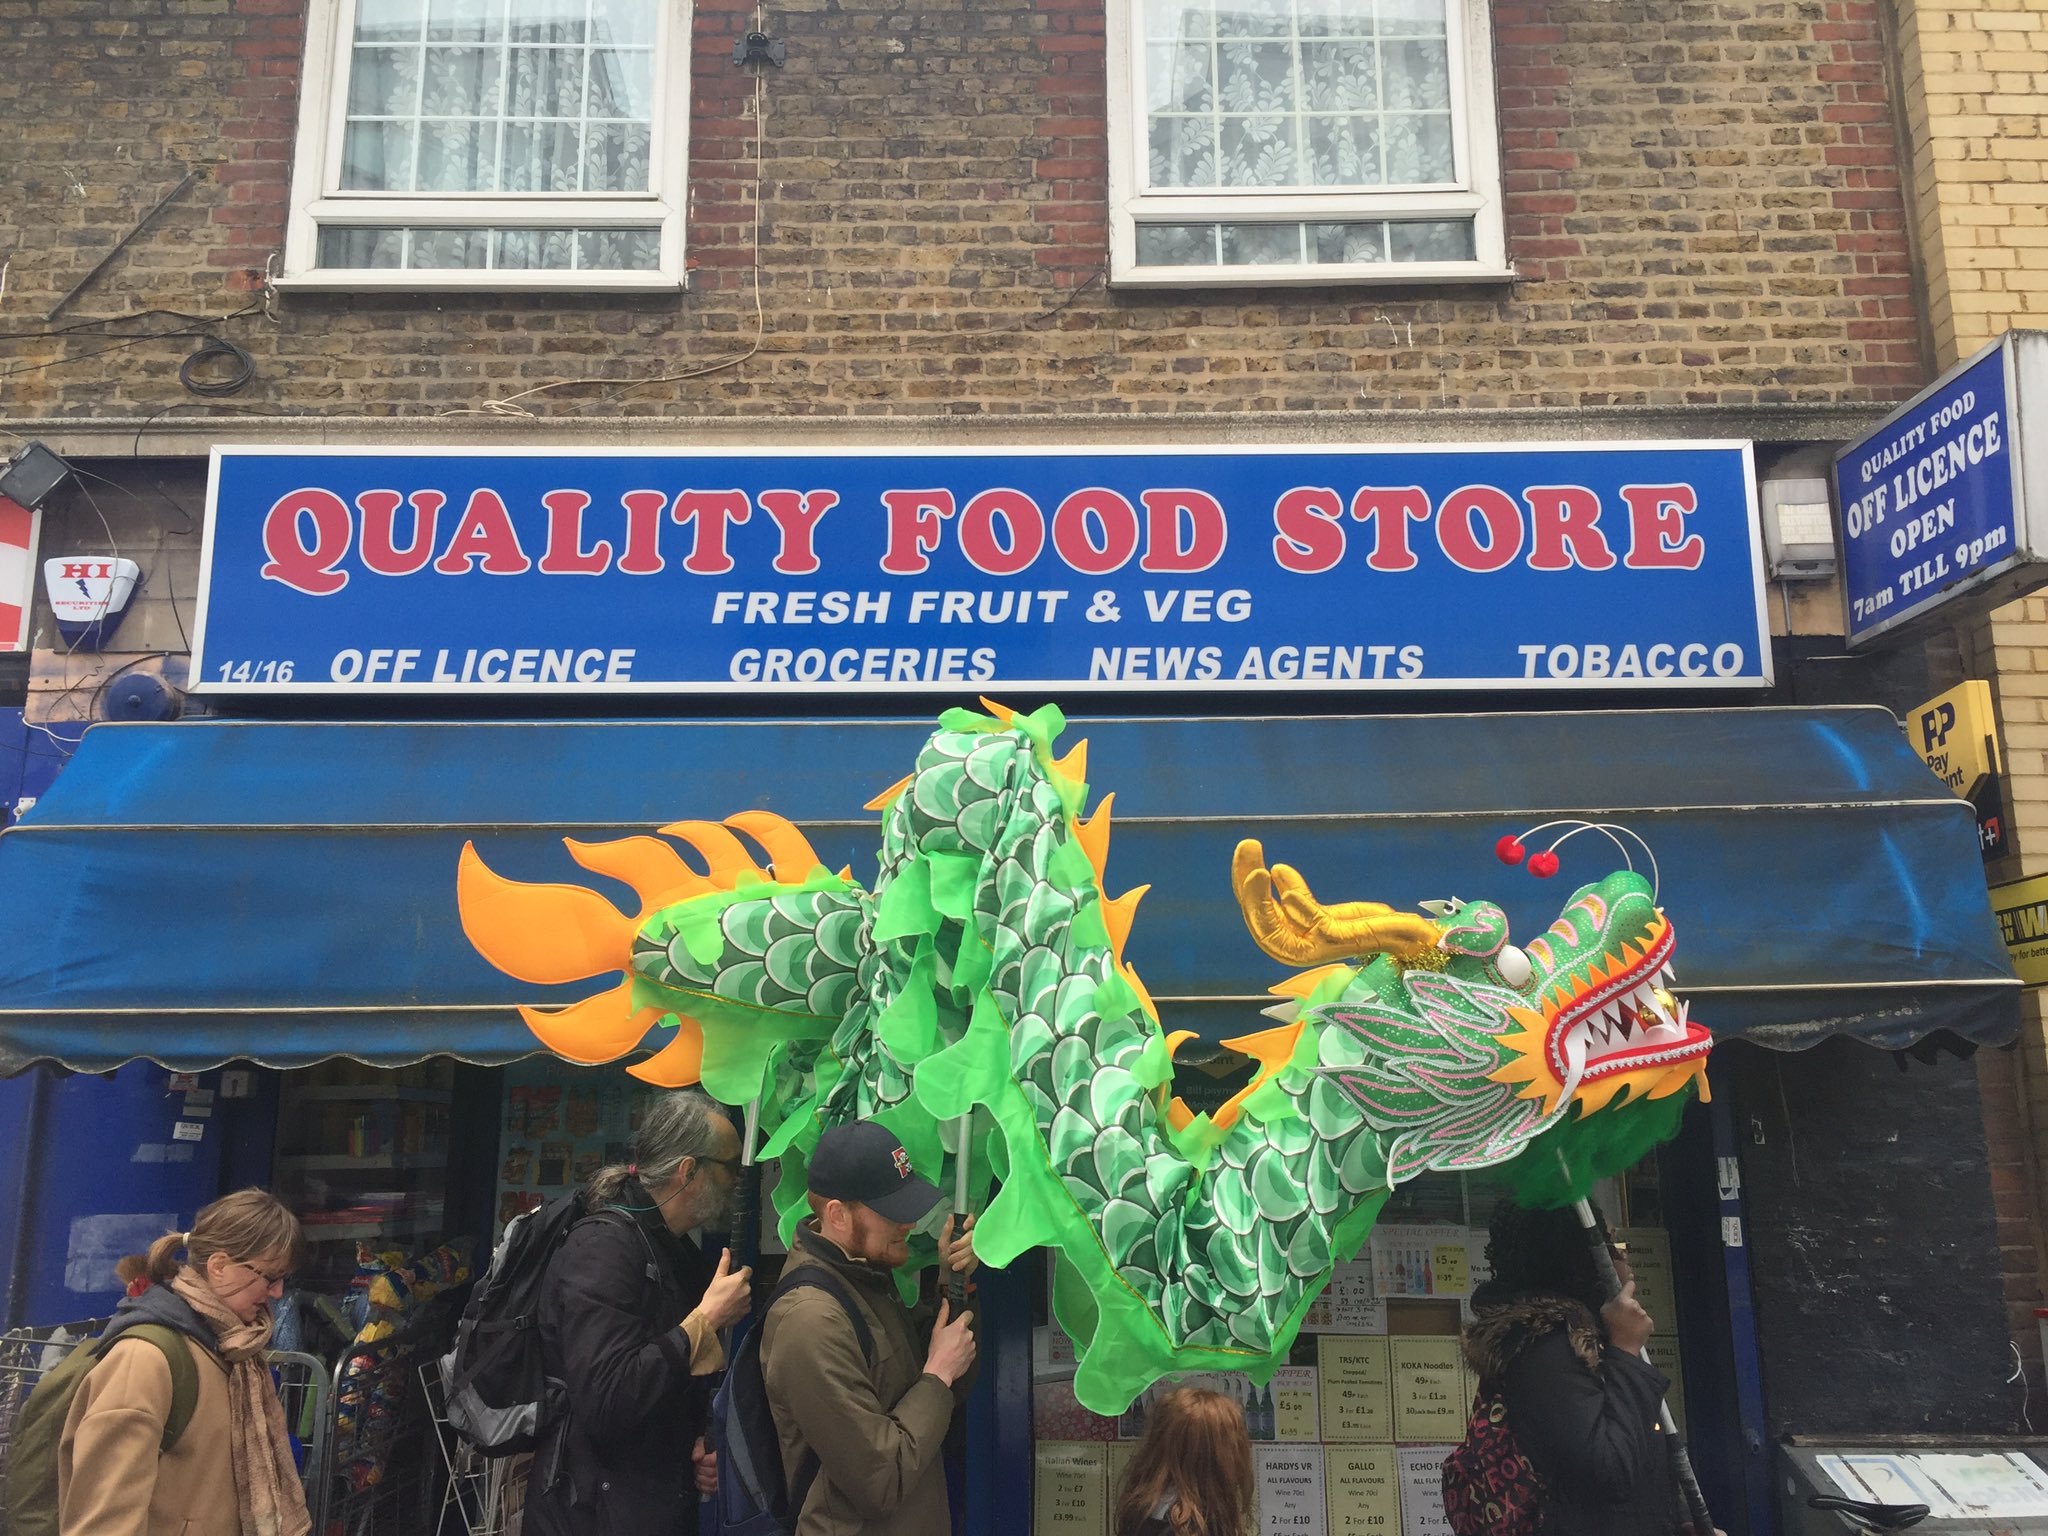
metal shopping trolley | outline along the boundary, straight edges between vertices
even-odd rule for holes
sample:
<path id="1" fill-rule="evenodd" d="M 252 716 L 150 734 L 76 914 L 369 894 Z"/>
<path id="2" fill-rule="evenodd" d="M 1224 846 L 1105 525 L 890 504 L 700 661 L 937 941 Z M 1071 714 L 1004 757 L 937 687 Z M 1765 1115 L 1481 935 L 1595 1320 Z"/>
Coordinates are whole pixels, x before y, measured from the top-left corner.
<path id="1" fill-rule="evenodd" d="M 445 1382 L 440 1361 L 432 1359 L 419 1368 L 420 1381 L 446 1468 L 447 1482 L 432 1536 L 447 1536 L 451 1510 L 459 1523 L 454 1530 L 467 1536 L 507 1536 L 512 1516 L 521 1506 L 528 1456 L 486 1457 L 461 1438 L 447 1419 Z"/>
<path id="2" fill-rule="evenodd" d="M 280 1391 L 286 1422 L 297 1442 L 303 1484 L 316 1533 L 322 1529 L 332 1443 L 333 1421 L 332 1392 L 325 1365 L 310 1355 L 275 1351 L 267 1357 Z M 97 1337 L 112 1319 L 103 1317 L 50 1326 L 23 1328 L 0 1334 L 0 1500 L 4 1500 L 5 1480 L 14 1427 L 22 1406 L 37 1384 L 77 1347 Z M 0 1536 L 11 1528 L 4 1505 L 0 1504 Z"/>

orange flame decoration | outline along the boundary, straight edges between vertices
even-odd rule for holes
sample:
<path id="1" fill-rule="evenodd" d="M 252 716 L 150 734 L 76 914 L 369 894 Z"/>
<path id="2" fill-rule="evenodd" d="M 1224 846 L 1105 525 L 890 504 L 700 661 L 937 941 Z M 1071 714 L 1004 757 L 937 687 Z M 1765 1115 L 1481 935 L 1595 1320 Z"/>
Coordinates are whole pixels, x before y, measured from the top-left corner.
<path id="1" fill-rule="evenodd" d="M 688 897 L 736 889 L 742 879 L 802 881 L 821 863 L 802 833 L 786 819 L 765 811 L 748 811 L 726 818 L 724 822 L 684 821 L 659 829 L 697 852 L 707 866 L 699 872 L 662 838 L 639 834 L 601 843 L 563 842 L 579 866 L 629 885 L 641 902 L 639 913 L 629 917 L 592 889 L 570 884 L 516 882 L 492 872 L 469 842 L 463 847 L 456 890 L 463 930 L 480 954 L 496 968 L 522 981 L 552 986 L 628 970 L 638 928 L 651 914 Z M 618 985 L 559 1010 L 520 1006 L 521 1018 L 544 1046 L 566 1060 L 582 1064 L 606 1063 L 634 1050 L 653 1026 L 673 1016 L 676 1035 L 661 1051 L 626 1070 L 642 1080 L 663 1087 L 687 1086 L 701 1075 L 703 1029 L 696 1019 L 650 1007 L 634 1008 L 630 973 Z M 766 857 L 759 862 L 735 833 L 748 837 Z"/>

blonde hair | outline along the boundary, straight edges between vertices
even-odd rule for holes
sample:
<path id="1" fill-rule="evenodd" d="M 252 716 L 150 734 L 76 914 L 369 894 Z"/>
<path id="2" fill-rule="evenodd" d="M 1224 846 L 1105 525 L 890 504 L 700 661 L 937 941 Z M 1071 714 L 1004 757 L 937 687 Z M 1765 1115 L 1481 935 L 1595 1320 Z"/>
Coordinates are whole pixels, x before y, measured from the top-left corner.
<path id="1" fill-rule="evenodd" d="M 181 1268 L 177 1256 L 182 1251 L 188 1264 L 201 1269 L 216 1252 L 239 1264 L 282 1253 L 287 1268 L 296 1268 L 302 1259 L 304 1243 L 300 1224 L 290 1209 L 268 1191 L 249 1187 L 218 1199 L 199 1211 L 189 1232 L 167 1234 L 151 1244 L 146 1257 L 146 1273 L 153 1284 L 168 1284 Z"/>
<path id="2" fill-rule="evenodd" d="M 1240 1536 L 1251 1529 L 1256 1516 L 1256 1493 L 1250 1440 L 1240 1404 L 1224 1394 L 1200 1388 L 1181 1388 L 1164 1395 L 1147 1410 L 1145 1430 L 1127 1469 L 1112 1517 L 1113 1536 L 1135 1536 L 1162 1502 L 1172 1496 L 1165 1523 L 1176 1536 Z"/>

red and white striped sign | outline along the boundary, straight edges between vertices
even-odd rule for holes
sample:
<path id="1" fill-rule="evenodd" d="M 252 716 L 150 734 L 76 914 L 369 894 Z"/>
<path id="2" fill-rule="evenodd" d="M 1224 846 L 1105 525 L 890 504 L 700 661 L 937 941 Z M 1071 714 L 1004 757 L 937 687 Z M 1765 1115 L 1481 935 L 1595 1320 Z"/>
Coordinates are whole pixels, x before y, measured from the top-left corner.
<path id="1" fill-rule="evenodd" d="M 0 495 L 0 651 L 24 650 L 29 642 L 29 622 L 33 601 L 35 560 L 40 514 Z"/>

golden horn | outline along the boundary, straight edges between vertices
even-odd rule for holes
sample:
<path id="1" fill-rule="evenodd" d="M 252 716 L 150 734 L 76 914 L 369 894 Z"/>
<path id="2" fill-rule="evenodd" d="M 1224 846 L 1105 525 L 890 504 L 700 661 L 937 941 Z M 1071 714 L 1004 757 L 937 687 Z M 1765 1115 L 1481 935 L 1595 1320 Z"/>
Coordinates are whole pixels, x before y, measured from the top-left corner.
<path id="1" fill-rule="evenodd" d="M 1084 737 L 1064 757 L 1055 761 L 1053 767 L 1072 781 L 1085 784 L 1087 776 L 1088 742 Z"/>
<path id="2" fill-rule="evenodd" d="M 487 962 L 517 979 L 542 985 L 570 982 L 628 968 L 637 923 L 595 892 L 582 887 L 548 883 L 531 884 L 509 880 L 490 870 L 470 843 L 465 843 L 458 867 L 458 904 L 464 933 Z"/>
<path id="3" fill-rule="evenodd" d="M 1264 952 L 1283 963 L 1301 966 L 1384 953 L 1406 958 L 1436 944 L 1441 931 L 1426 919 L 1376 903 L 1357 902 L 1326 909 L 1314 896 L 1299 873 L 1282 864 L 1266 869 L 1262 846 L 1254 839 L 1241 840 L 1233 856 L 1232 884 L 1250 934 Z"/>
<path id="4" fill-rule="evenodd" d="M 701 1075 L 703 1040 L 701 1027 L 695 1019 L 680 1016 L 674 1039 L 646 1061 L 629 1066 L 626 1072 L 641 1080 L 660 1087 L 677 1088 L 697 1083 Z"/>
<path id="5" fill-rule="evenodd" d="M 805 880 L 821 861 L 799 829 L 785 818 L 764 810 L 749 810 L 727 817 L 724 824 L 751 837 L 767 855 L 773 877 L 779 881 L 796 884 Z"/>
<path id="6" fill-rule="evenodd" d="M 656 838 L 642 835 L 600 843 L 585 843 L 565 838 L 564 843 L 577 863 L 591 872 L 620 880 L 634 889 L 641 901 L 641 918 L 672 902 L 714 889 L 709 880 L 690 868 L 669 845 Z"/>
<path id="7" fill-rule="evenodd" d="M 533 1035 L 553 1053 L 566 1060 L 588 1065 L 611 1061 L 633 1049 L 657 1019 L 660 1011 L 649 1008 L 634 1009 L 631 999 L 633 982 L 629 979 L 610 989 L 559 1010 L 521 1006 L 519 1013 Z"/>

